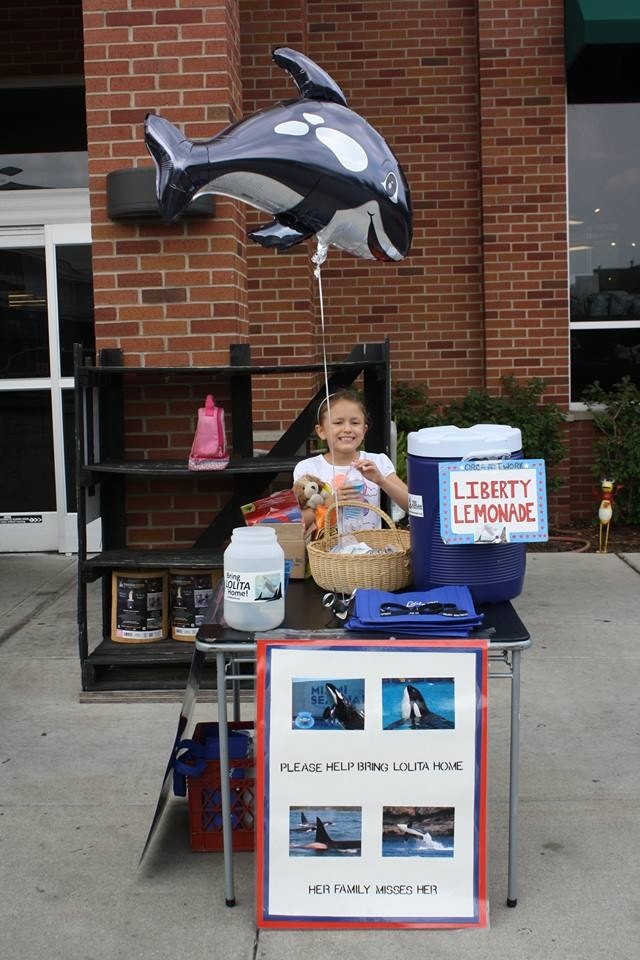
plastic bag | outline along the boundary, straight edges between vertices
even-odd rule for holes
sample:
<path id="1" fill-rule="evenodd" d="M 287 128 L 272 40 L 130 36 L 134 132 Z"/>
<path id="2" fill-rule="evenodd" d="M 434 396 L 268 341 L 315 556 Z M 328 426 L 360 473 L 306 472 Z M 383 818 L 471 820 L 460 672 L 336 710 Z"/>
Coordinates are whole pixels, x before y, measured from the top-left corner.
<path id="1" fill-rule="evenodd" d="M 188 465 L 189 470 L 196 471 L 222 470 L 229 464 L 229 456 L 227 451 L 223 409 L 215 404 L 213 395 L 206 395 L 205 406 L 198 409 L 198 417 L 196 430 L 189 458 Z"/>

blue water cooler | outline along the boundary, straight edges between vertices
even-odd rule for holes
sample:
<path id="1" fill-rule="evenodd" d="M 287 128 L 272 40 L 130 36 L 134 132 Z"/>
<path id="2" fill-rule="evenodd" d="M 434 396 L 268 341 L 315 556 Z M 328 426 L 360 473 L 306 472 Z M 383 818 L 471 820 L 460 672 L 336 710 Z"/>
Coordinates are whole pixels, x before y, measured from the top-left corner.
<path id="1" fill-rule="evenodd" d="M 409 510 L 413 580 L 416 589 L 429 589 L 450 584 L 464 584 L 468 586 L 476 603 L 489 603 L 509 600 L 521 594 L 525 575 L 526 543 L 488 544 L 444 544 L 440 534 L 439 488 L 439 463 L 468 460 L 522 459 L 521 430 L 506 425 L 492 424 L 479 424 L 469 428 L 450 426 L 426 428 L 407 434 L 407 474 L 410 499 Z"/>

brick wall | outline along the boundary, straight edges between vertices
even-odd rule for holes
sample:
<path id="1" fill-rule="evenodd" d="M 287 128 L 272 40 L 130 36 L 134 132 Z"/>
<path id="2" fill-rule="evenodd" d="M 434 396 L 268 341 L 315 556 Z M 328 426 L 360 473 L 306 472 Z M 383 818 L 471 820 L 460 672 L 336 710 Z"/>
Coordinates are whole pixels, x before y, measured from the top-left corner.
<path id="1" fill-rule="evenodd" d="M 243 213 L 239 204 L 220 198 L 214 220 L 180 222 L 172 226 L 111 223 L 106 214 L 106 175 L 113 170 L 152 165 L 144 144 L 143 123 L 146 112 L 161 113 L 193 139 L 206 139 L 241 115 L 237 5 L 223 0 L 187 5 L 171 0 L 84 0 L 84 38 L 97 342 L 103 347 L 121 346 L 128 365 L 207 365 L 227 362 L 229 344 L 246 336 L 246 269 Z"/>
<path id="2" fill-rule="evenodd" d="M 279 254 L 249 241 L 247 245 L 248 329 L 253 360 L 269 364 L 318 362 L 321 354 L 315 319 L 315 290 L 309 244 L 305 244 L 291 253 Z M 272 62 L 272 50 L 279 46 L 288 46 L 307 53 L 307 0 L 241 0 L 240 7 L 243 93 L 243 113 L 246 117 L 259 110 L 269 108 L 278 101 L 296 98 L 297 92 L 291 79 Z M 281 430 L 300 412 L 316 389 L 317 377 L 297 376 L 284 383 L 278 378 L 262 378 L 254 384 L 254 410 L 257 429 L 269 432 Z M 246 215 L 247 231 L 269 222 L 270 215 L 248 207 Z"/>
<path id="3" fill-rule="evenodd" d="M 501 0 L 479 0 L 480 107 L 483 214 L 483 263 L 486 370 L 486 385 L 495 389 L 505 372 L 519 377 L 544 376 L 550 383 L 550 397 L 564 404 L 568 402 L 568 365 L 569 361 L 565 134 L 565 84 L 562 4 L 554 0 L 520 0 L 506 4 Z"/>
<path id="4" fill-rule="evenodd" d="M 206 366 L 229 363 L 229 345 L 247 338 L 247 297 L 244 211 L 241 204 L 218 197 L 214 219 L 184 221 L 173 225 L 110 222 L 106 212 L 106 176 L 111 170 L 152 165 L 144 144 L 143 123 L 146 112 L 161 113 L 193 139 L 207 139 L 242 115 L 238 9 L 235 2 L 182 3 L 178 0 L 83 0 L 96 331 L 97 348 L 121 347 L 127 366 Z M 127 481 L 127 527 L 130 546 L 189 545 L 220 509 L 231 492 L 231 482 L 212 484 L 195 477 L 184 482 Z M 206 392 L 215 392 L 218 400 L 226 400 L 225 385 L 222 384 L 130 386 L 126 396 L 127 455 L 131 457 L 186 458 L 193 438 L 197 412 Z"/>
<path id="5" fill-rule="evenodd" d="M 414 235 L 410 257 L 399 263 L 378 263 L 331 251 L 323 274 L 331 345 L 390 336 L 395 379 L 419 382 L 433 400 L 450 400 L 470 387 L 482 385 L 483 368 L 478 119 L 475 0 L 443 0 L 439 2 L 313 2 L 309 3 L 309 54 L 333 76 L 346 93 L 350 108 L 363 116 L 385 137 L 403 167 L 412 192 Z"/>
<path id="6" fill-rule="evenodd" d="M 596 434 L 592 420 L 576 418 L 571 424 L 568 460 L 569 471 L 567 481 L 567 496 L 569 500 L 568 514 L 577 521 L 594 520 L 597 516 L 601 478 L 596 477 L 592 469 L 594 462 L 594 442 Z"/>
<path id="7" fill-rule="evenodd" d="M 403 165 L 412 191 L 415 235 L 410 256 L 400 264 L 369 263 L 333 251 L 325 269 L 325 296 L 332 348 L 356 338 L 375 339 L 377 330 L 391 337 L 394 378 L 421 384 L 434 402 L 447 402 L 478 386 L 499 392 L 502 376 L 513 375 L 520 380 L 543 375 L 549 384 L 545 398 L 568 408 L 568 325 L 563 7 L 561 0 L 468 0 L 434 3 L 334 3 L 309 1 L 309 54 L 332 74 L 347 94 L 351 108 L 365 116 L 386 138 Z M 567 521 L 569 509 L 569 461 L 560 469 L 566 485 L 551 497 L 550 511 L 555 522 Z"/>

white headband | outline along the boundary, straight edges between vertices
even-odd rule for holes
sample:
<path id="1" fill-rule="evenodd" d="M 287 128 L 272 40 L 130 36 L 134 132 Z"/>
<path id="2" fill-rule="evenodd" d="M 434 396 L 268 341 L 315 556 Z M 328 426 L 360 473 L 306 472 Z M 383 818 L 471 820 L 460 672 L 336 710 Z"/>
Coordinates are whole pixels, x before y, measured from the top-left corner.
<path id="1" fill-rule="evenodd" d="M 320 424 L 320 416 L 323 406 L 326 404 L 328 410 L 330 406 L 329 400 L 337 394 L 331 393 L 322 400 L 318 406 L 317 410 L 316 421 Z"/>

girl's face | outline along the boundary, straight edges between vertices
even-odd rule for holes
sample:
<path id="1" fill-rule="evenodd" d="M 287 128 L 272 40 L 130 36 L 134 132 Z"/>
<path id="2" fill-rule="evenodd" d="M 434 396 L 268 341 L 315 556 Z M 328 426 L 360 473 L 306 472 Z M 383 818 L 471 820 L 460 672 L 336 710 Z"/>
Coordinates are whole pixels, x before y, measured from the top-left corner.
<path id="1" fill-rule="evenodd" d="M 340 399 L 334 402 L 330 402 L 330 412 L 325 410 L 321 424 L 316 425 L 316 433 L 321 439 L 325 440 L 337 464 L 348 464 L 353 460 L 364 438 L 367 428 L 363 411 L 359 403 L 345 399 Z"/>

